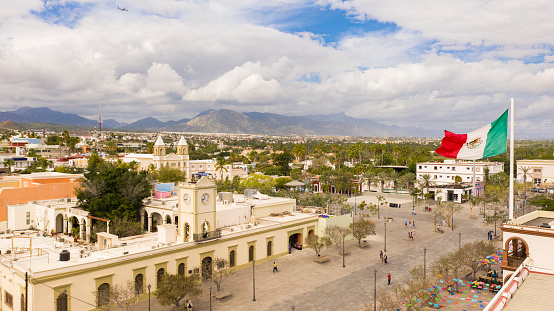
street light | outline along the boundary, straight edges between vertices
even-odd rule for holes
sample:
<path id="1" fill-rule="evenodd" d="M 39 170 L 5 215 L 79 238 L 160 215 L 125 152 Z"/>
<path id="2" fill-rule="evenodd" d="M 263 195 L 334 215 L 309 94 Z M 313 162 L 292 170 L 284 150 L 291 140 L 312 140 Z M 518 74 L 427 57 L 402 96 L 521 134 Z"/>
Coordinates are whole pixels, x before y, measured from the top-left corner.
<path id="1" fill-rule="evenodd" d="M 343 269 L 345 267 L 344 262 L 344 237 L 345 237 L 343 234 L 342 239 L 342 265 Z"/>
<path id="2" fill-rule="evenodd" d="M 387 251 L 386 246 L 386 231 L 387 233 L 386 229 L 386 225 L 387 223 L 385 220 L 384 225 L 385 230 L 384 239 L 384 252 L 385 252 Z"/>
<path id="3" fill-rule="evenodd" d="M 252 301 L 256 302 L 255 293 L 255 260 L 253 260 L 253 266 L 252 264 L 253 270 L 253 297 Z"/>
<path id="4" fill-rule="evenodd" d="M 377 271 L 375 268 L 374 273 L 374 311 L 376 311 L 376 295 L 377 297 L 376 292 L 376 277 Z"/>
<path id="5" fill-rule="evenodd" d="M 459 233 L 459 249 L 461 249 L 461 233 Z"/>
<path id="6" fill-rule="evenodd" d="M 426 278 L 426 248 L 424 248 L 424 278 Z"/>
<path id="7" fill-rule="evenodd" d="M 210 294 L 210 309 L 208 310 L 212 311 L 212 287 L 210 284 L 209 288 Z"/>
<path id="8" fill-rule="evenodd" d="M 148 293 L 148 309 L 149 311 L 151 310 L 150 301 L 150 295 L 151 285 L 149 284 L 147 285 Z"/>
<path id="9" fill-rule="evenodd" d="M 451 228 L 452 226 L 452 230 L 453 232 L 454 220 L 454 211 L 453 210 L 454 206 L 452 203 L 452 224 Z"/>

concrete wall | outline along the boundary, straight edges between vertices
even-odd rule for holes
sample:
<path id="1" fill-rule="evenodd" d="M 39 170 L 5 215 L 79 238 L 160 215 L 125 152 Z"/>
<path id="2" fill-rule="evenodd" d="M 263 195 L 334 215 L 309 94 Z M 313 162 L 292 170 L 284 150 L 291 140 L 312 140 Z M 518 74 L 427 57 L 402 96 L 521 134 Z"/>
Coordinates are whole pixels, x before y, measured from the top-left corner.
<path id="1" fill-rule="evenodd" d="M 327 218 L 322 217 L 318 218 L 318 224 L 317 233 L 320 237 L 324 235 L 324 231 L 327 226 L 330 226 L 335 225 L 340 227 L 347 228 L 349 225 L 353 220 L 351 214 L 349 214 L 351 213 L 339 216 L 331 216 Z M 347 238 L 352 238 L 352 235 L 348 235 Z"/>
<path id="2" fill-rule="evenodd" d="M 219 228 L 235 225 L 239 224 L 239 220 L 241 224 L 250 222 L 250 207 L 245 205 L 243 206 L 233 207 L 233 204 L 224 205 L 220 210 L 219 205 L 218 207 L 216 215 L 216 227 Z M 227 206 L 230 208 L 225 208 Z"/>

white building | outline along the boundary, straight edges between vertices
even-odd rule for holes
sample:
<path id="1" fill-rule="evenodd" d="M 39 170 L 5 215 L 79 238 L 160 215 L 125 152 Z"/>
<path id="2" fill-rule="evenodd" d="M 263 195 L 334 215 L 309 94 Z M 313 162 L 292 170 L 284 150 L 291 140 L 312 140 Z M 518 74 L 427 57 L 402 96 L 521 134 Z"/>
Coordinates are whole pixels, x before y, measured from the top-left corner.
<path id="1" fill-rule="evenodd" d="M 437 185 L 441 185 L 454 184 L 456 175 L 457 176 L 461 177 L 463 183 L 469 182 L 473 183 L 473 162 L 463 161 L 458 161 L 450 159 L 443 162 L 428 162 L 418 163 L 416 167 L 416 175 L 419 180 L 422 176 L 426 174 L 431 176 L 432 181 Z M 475 162 L 475 173 L 476 181 L 485 181 L 485 171 L 489 169 L 489 176 L 504 171 L 504 164 L 499 162 Z"/>
<path id="2" fill-rule="evenodd" d="M 554 291 L 554 228 L 554 212 L 539 210 L 512 220 L 502 225 L 503 251 L 503 260 L 501 266 L 503 270 L 504 284 L 502 288 L 489 303 L 484 310 L 488 311 L 513 310 L 553 310 L 552 292 Z"/>
<path id="3" fill-rule="evenodd" d="M 554 183 L 554 160 L 517 160 L 517 180 L 522 182 L 524 178 L 524 174 L 523 170 L 527 170 L 526 177 L 527 178 L 526 182 L 533 182 L 535 185 L 550 184 Z"/>

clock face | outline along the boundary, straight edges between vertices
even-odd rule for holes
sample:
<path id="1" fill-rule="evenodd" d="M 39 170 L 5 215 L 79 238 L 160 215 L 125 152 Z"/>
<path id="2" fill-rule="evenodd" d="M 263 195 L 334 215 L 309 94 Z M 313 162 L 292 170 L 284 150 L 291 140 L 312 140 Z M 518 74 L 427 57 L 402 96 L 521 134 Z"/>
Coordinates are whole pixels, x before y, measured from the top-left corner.
<path id="1" fill-rule="evenodd" d="M 185 194 L 183 198 L 185 203 L 188 204 L 190 203 L 190 198 L 189 194 Z"/>
<path id="2" fill-rule="evenodd" d="M 201 198 L 202 202 L 202 203 L 207 204 L 209 201 L 209 195 L 207 194 L 203 194 Z"/>

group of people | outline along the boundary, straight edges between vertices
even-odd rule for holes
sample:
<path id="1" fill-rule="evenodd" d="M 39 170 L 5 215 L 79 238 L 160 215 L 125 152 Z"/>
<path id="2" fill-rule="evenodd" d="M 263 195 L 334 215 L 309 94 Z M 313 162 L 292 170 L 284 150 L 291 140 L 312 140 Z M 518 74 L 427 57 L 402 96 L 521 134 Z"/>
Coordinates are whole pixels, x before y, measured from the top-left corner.
<path id="1" fill-rule="evenodd" d="M 493 231 L 488 231 L 487 236 L 488 234 L 488 240 L 491 241 L 493 240 Z"/>
<path id="2" fill-rule="evenodd" d="M 388 264 L 387 259 L 388 261 L 388 259 L 387 255 L 382 252 L 384 251 L 380 251 L 380 263 Z"/>
<path id="3" fill-rule="evenodd" d="M 415 220 L 411 221 L 413 220 L 408 221 L 406 218 L 404 222 L 405 226 L 405 227 L 410 228 L 414 227 L 415 229 Z"/>
<path id="4" fill-rule="evenodd" d="M 415 239 L 415 229 L 411 230 L 413 231 L 408 231 L 408 241 L 414 241 Z"/>

